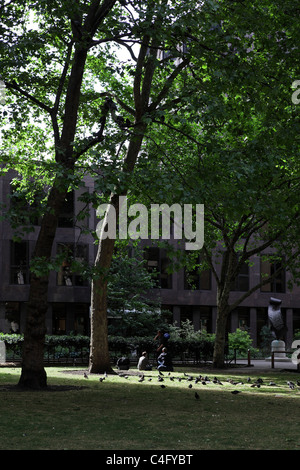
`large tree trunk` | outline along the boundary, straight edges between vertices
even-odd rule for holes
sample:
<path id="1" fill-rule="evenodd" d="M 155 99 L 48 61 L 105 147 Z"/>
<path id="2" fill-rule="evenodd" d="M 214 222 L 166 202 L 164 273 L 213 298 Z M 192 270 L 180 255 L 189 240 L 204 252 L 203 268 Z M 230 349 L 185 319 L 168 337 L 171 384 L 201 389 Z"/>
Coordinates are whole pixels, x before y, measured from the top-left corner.
<path id="1" fill-rule="evenodd" d="M 22 370 L 19 382 L 19 386 L 35 389 L 47 387 L 46 373 L 44 367 L 44 347 L 46 330 L 45 321 L 46 311 L 47 313 L 48 276 L 47 272 L 39 274 L 34 270 L 31 275 L 29 298 L 27 305 L 26 320 L 22 358 Z M 51 209 L 43 218 L 33 257 L 33 259 L 43 259 L 40 269 L 47 270 L 44 263 L 50 260 L 53 243 L 55 236 L 57 224 L 58 214 L 66 195 L 66 190 L 62 192 L 61 186 L 61 182 L 56 182 L 51 191 L 49 197 L 48 204 Z"/>

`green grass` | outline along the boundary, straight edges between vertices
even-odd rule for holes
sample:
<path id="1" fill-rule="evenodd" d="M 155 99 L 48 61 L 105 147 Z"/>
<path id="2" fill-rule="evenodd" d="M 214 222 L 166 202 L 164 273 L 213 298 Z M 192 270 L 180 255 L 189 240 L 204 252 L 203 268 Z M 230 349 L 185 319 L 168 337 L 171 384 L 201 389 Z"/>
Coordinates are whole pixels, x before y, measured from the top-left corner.
<path id="1" fill-rule="evenodd" d="M 289 379 L 295 382 L 299 377 L 296 373 L 263 371 L 260 375 L 251 370 L 235 369 L 220 372 L 195 369 L 176 369 L 174 382 L 165 374 L 163 384 L 167 386 L 162 390 L 157 378 L 157 371 L 148 372 L 144 382 L 139 384 L 137 376 L 131 376 L 127 379 L 111 375 L 101 384 L 97 375 L 91 375 L 86 379 L 74 369 L 47 368 L 48 384 L 61 386 L 57 390 L 43 391 L 19 391 L 10 386 L 18 383 L 20 368 L 1 368 L 0 373 L 0 450 L 58 450 L 62 449 L 93 450 L 220 450 L 241 449 L 300 450 L 300 424 L 299 420 L 300 386 L 291 391 L 286 383 Z M 224 385 L 209 383 L 206 386 L 185 380 L 178 382 L 177 377 L 183 377 L 183 371 L 194 376 L 201 374 L 213 378 L 216 374 Z M 250 373 L 252 382 L 259 376 L 266 382 L 259 388 L 252 388 L 246 381 Z M 229 377 L 244 384 L 234 385 L 228 382 Z M 62 386 L 78 386 L 83 388 L 66 390 Z M 278 386 L 268 386 L 272 379 Z M 242 392 L 236 395 L 231 394 L 234 389 Z M 196 400 L 194 394 L 196 390 L 201 398 Z M 147 380 L 152 375 L 152 381 Z"/>

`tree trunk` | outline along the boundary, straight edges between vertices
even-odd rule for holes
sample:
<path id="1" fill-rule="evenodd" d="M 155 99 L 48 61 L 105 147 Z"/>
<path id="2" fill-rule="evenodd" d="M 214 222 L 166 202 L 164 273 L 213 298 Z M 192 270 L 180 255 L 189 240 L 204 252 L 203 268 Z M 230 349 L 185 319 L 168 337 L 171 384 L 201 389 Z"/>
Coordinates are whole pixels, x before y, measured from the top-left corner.
<path id="1" fill-rule="evenodd" d="M 44 347 L 46 330 L 45 319 L 48 303 L 47 304 L 48 284 L 48 273 L 39 275 L 32 271 L 31 276 L 29 298 L 27 305 L 26 320 L 22 358 L 22 370 L 21 375 L 18 386 L 35 389 L 47 387 L 46 373 L 44 367 Z M 36 243 L 33 259 L 43 258 L 41 267 L 46 270 L 44 263 L 50 260 L 53 243 L 55 236 L 59 211 L 62 204 L 66 196 L 66 190 L 62 192 L 61 183 L 56 181 L 49 195 L 48 204 L 50 209 L 43 218 L 37 242 Z"/>
<path id="2" fill-rule="evenodd" d="M 96 276 L 92 281 L 91 304 L 91 330 L 90 353 L 89 371 L 93 373 L 114 372 L 110 364 L 110 360 L 108 344 L 107 315 L 107 281 L 106 276 L 109 271 L 111 265 L 115 242 L 115 239 L 104 238 L 100 235 L 98 249 L 94 265 L 99 273 L 99 277 Z M 142 143 L 146 128 L 147 126 L 139 124 L 136 129 L 136 133 L 131 139 L 124 164 L 123 171 L 129 174 L 133 171 Z M 118 220 L 119 210 L 119 197 L 116 193 L 111 196 L 110 204 L 115 208 L 116 219 Z M 122 196 L 126 196 L 125 191 Z M 105 222 L 102 227 L 105 228 Z"/>
<path id="3" fill-rule="evenodd" d="M 233 257 L 228 255 L 226 252 L 226 256 L 223 257 L 223 261 L 222 268 L 223 273 L 221 281 L 218 286 L 217 299 L 217 313 L 216 328 L 214 349 L 213 358 L 213 367 L 218 368 L 224 368 L 225 352 L 226 336 L 226 332 L 228 316 L 230 311 L 229 300 L 231 285 L 232 265 L 232 261 Z"/>
<path id="4" fill-rule="evenodd" d="M 214 348 L 213 359 L 213 368 L 224 368 L 225 352 L 226 335 L 226 331 L 228 315 L 228 308 L 220 306 L 218 308 L 216 326 L 216 331 Z"/>
<path id="5" fill-rule="evenodd" d="M 109 239 L 108 238 L 99 242 L 98 250 L 95 262 L 95 267 L 101 270 L 99 277 L 95 277 L 92 281 L 91 298 L 91 330 L 89 371 L 92 373 L 103 373 L 105 372 L 112 373 L 113 371 L 111 367 L 108 343 L 107 307 L 107 274 L 109 270 L 113 253 L 115 240 Z"/>

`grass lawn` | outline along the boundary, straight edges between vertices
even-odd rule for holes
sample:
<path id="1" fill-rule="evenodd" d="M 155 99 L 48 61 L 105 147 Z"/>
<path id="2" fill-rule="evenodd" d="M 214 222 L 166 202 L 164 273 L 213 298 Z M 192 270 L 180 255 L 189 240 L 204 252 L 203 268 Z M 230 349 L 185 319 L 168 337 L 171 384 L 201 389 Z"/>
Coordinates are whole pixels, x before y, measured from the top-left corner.
<path id="1" fill-rule="evenodd" d="M 164 372 L 163 382 L 159 382 L 157 370 L 145 372 L 145 380 L 140 383 L 138 375 L 131 375 L 127 378 L 111 375 L 100 383 L 99 375 L 91 374 L 87 380 L 75 368 L 47 368 L 49 391 L 21 391 L 11 386 L 18 383 L 20 368 L 0 368 L 0 450 L 7 450 L 151 450 L 279 450 L 300 450 L 300 387 L 289 388 L 287 381 L 297 382 L 300 376 L 292 372 L 270 371 L 255 372 L 245 368 L 220 371 L 179 368 L 170 376 Z M 204 385 L 194 380 L 200 374 L 213 379 L 216 374 L 223 385 L 208 382 Z M 259 376 L 264 382 L 259 388 L 251 386 Z M 243 383 L 231 384 L 228 379 Z M 194 377 L 190 382 L 185 373 Z M 199 394 L 199 399 L 195 399 L 195 391 Z M 249 376 L 252 383 L 246 382 Z M 236 389 L 241 393 L 233 394 Z M 272 381 L 277 385 L 268 385 Z"/>

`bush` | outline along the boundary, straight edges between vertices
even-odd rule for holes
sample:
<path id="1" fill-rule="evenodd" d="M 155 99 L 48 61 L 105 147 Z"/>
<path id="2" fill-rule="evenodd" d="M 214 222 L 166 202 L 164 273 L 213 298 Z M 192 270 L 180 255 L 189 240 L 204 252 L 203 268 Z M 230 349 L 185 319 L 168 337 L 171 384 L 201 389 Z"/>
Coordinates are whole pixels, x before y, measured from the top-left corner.
<path id="1" fill-rule="evenodd" d="M 251 346 L 253 341 L 250 337 L 249 333 L 246 331 L 238 328 L 235 332 L 229 333 L 228 336 L 229 349 L 232 353 L 235 350 L 240 356 L 245 357 L 247 354 L 249 349 L 251 351 L 251 355 L 254 355 L 259 351 Z"/>

